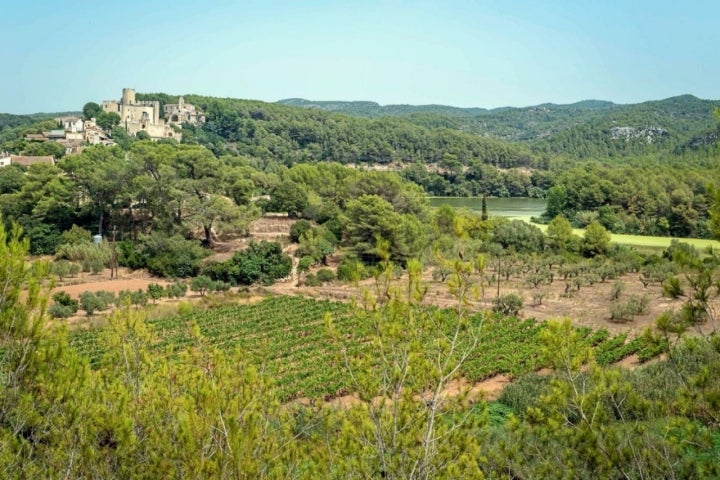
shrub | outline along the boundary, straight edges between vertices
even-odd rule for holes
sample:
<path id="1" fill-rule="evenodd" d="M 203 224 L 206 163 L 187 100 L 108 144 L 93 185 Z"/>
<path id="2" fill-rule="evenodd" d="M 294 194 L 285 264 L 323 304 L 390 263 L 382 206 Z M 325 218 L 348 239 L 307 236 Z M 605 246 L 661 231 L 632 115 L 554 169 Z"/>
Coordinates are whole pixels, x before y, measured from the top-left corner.
<path id="1" fill-rule="evenodd" d="M 60 304 L 66 306 L 73 306 L 77 311 L 78 304 L 78 300 L 73 299 L 67 292 L 61 291 L 54 294 L 52 298 L 55 303 Z"/>
<path id="2" fill-rule="evenodd" d="M 165 295 L 165 290 L 163 286 L 156 283 L 152 283 L 147 286 L 147 292 L 148 296 L 152 299 L 154 303 Z"/>
<path id="3" fill-rule="evenodd" d="M 616 322 L 629 321 L 635 316 L 645 314 L 647 313 L 649 305 L 649 298 L 645 295 L 641 297 L 634 295 L 628 298 L 626 302 L 621 302 L 617 301 L 612 303 L 610 307 L 610 320 Z"/>
<path id="4" fill-rule="evenodd" d="M 78 309 L 67 305 L 63 305 L 58 303 L 55 303 L 48 308 L 48 313 L 51 317 L 56 318 L 66 318 L 70 317 L 76 313 Z"/>
<path id="5" fill-rule="evenodd" d="M 177 311 L 179 315 L 189 315 L 193 312 L 195 307 L 194 308 L 193 304 L 187 301 L 183 301 L 179 303 L 177 307 Z"/>
<path id="6" fill-rule="evenodd" d="M 299 242 L 300 238 L 304 233 L 312 228 L 312 224 L 307 220 L 301 219 L 292 224 L 290 231 L 290 237 L 292 242 L 297 243 Z"/>
<path id="7" fill-rule="evenodd" d="M 306 277 L 305 276 L 304 285 L 308 286 L 313 287 L 321 286 L 322 282 L 320 282 L 316 275 L 312 273 L 308 273 Z"/>
<path id="8" fill-rule="evenodd" d="M 259 283 L 266 285 L 272 284 L 275 280 L 288 276 L 292 269 L 292 259 L 283 253 L 281 245 L 276 242 L 263 241 L 259 243 L 251 242 L 247 249 L 235 253 L 231 259 L 225 262 L 214 264 L 204 269 L 204 273 L 213 280 L 217 280 L 239 285 L 248 285 Z"/>
<path id="9" fill-rule="evenodd" d="M 611 300 L 618 300 L 620 297 L 625 288 L 625 284 L 622 282 L 615 282 L 611 287 L 611 292 L 610 294 Z"/>
<path id="10" fill-rule="evenodd" d="M 62 259 L 53 263 L 51 271 L 62 281 L 64 277 L 70 275 L 70 267 L 71 263 L 66 260 Z"/>
<path id="11" fill-rule="evenodd" d="M 543 291 L 536 291 L 538 292 L 533 292 L 532 296 L 533 298 L 533 305 L 536 306 L 542 305 L 542 303 L 543 299 L 547 297 L 548 293 L 549 292 Z"/>
<path id="12" fill-rule="evenodd" d="M 505 386 L 498 398 L 498 402 L 510 407 L 518 416 L 525 416 L 528 407 L 536 406 L 540 397 L 549 387 L 553 377 L 550 375 L 540 375 L 536 373 L 531 373 L 523 376 Z"/>
<path id="13" fill-rule="evenodd" d="M 99 258 L 95 258 L 89 257 L 91 258 L 86 258 L 82 260 L 82 272 L 91 272 L 94 274 L 98 274 L 102 272 L 104 268 L 104 263 Z"/>
<path id="14" fill-rule="evenodd" d="M 101 301 L 101 303 L 105 305 L 105 307 L 100 309 L 101 310 L 105 309 L 108 306 L 112 305 L 116 303 L 116 297 L 114 293 L 108 291 L 100 290 L 95 293 L 96 297 Z"/>
<path id="15" fill-rule="evenodd" d="M 80 307 L 86 312 L 88 316 L 92 316 L 96 311 L 101 311 L 107 309 L 107 304 L 103 302 L 104 301 L 95 294 L 96 293 L 86 291 L 80 294 Z"/>
<path id="16" fill-rule="evenodd" d="M 369 277 L 370 273 L 363 263 L 356 258 L 350 257 L 344 257 L 337 269 L 337 278 L 342 281 L 355 282 Z"/>
<path id="17" fill-rule="evenodd" d="M 145 268 L 147 264 L 147 258 L 141 253 L 133 242 L 128 240 L 118 242 L 118 264 L 120 265 L 134 270 L 137 269 Z"/>
<path id="18" fill-rule="evenodd" d="M 333 281 L 336 277 L 334 272 L 332 270 L 328 269 L 321 269 L 317 271 L 316 275 L 319 282 L 324 283 Z"/>
<path id="19" fill-rule="evenodd" d="M 663 293 L 664 295 L 673 299 L 676 299 L 684 295 L 684 292 L 680 284 L 680 280 L 675 276 L 671 276 L 664 281 L 662 285 Z"/>
<path id="20" fill-rule="evenodd" d="M 139 307 L 147 305 L 148 300 L 148 296 L 146 292 L 142 289 L 138 289 L 130 294 L 130 300 L 132 304 Z"/>
<path id="21" fill-rule="evenodd" d="M 82 264 L 93 262 L 99 263 L 103 265 L 107 264 L 112 258 L 112 252 L 110 246 L 105 242 L 97 245 L 92 243 L 70 244 L 62 244 L 57 248 L 55 257 L 58 259 L 65 259 L 74 262 L 79 262 Z M 89 267 L 86 271 L 90 271 Z"/>
<path id="22" fill-rule="evenodd" d="M 71 277 L 75 277 L 81 271 L 81 267 L 79 264 L 75 263 L 70 263 L 69 266 L 69 274 Z"/>
<path id="23" fill-rule="evenodd" d="M 73 224 L 71 228 L 65 231 L 61 234 L 60 244 L 76 245 L 89 244 L 92 242 L 92 236 L 91 232 L 83 228 Z"/>
<path id="24" fill-rule="evenodd" d="M 214 282 L 210 277 L 203 275 L 199 276 L 191 279 L 190 288 L 192 291 L 197 292 L 202 296 L 204 296 L 206 292 L 211 291 L 213 286 Z"/>
<path id="25" fill-rule="evenodd" d="M 121 247 L 121 265 L 126 265 L 132 268 L 147 268 L 150 272 L 159 276 L 181 278 L 191 277 L 198 274 L 200 267 L 200 260 L 208 255 L 208 251 L 202 248 L 197 240 L 188 240 L 179 235 L 167 237 L 155 233 L 142 237 L 138 245 L 131 248 L 127 246 Z"/>
<path id="26" fill-rule="evenodd" d="M 516 316 L 523 307 L 523 298 L 517 294 L 511 293 L 493 299 L 493 310 L 494 312 L 509 316 Z"/>
<path id="27" fill-rule="evenodd" d="M 173 298 L 181 298 L 185 296 L 188 288 L 186 283 L 182 282 L 177 282 L 170 284 L 166 287 L 165 291 L 168 298 L 172 299 Z"/>
<path id="28" fill-rule="evenodd" d="M 127 306 L 132 304 L 132 294 L 133 292 L 129 290 L 120 290 L 122 291 L 118 292 L 116 303 L 119 306 Z"/>

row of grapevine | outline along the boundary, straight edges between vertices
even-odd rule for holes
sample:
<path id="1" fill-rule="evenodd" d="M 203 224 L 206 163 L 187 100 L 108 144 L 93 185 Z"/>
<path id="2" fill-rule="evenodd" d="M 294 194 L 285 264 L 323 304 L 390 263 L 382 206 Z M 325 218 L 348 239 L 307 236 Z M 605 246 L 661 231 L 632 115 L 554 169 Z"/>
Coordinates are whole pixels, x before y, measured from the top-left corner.
<path id="1" fill-rule="evenodd" d="M 193 342 L 189 326 L 194 321 L 209 343 L 225 351 L 239 351 L 257 364 L 262 371 L 273 379 L 282 398 L 289 399 L 301 396 L 314 397 L 330 397 L 350 389 L 336 349 L 328 339 L 325 329 L 325 316 L 330 315 L 348 350 L 352 353 L 368 348 L 364 340 L 367 327 L 359 317 L 351 314 L 351 307 L 343 303 L 292 296 L 267 297 L 257 304 L 226 306 L 148 321 L 155 334 L 156 342 L 152 347 L 160 354 L 176 352 Z M 519 375 L 539 368 L 540 336 L 544 324 L 531 319 L 508 318 L 486 319 L 480 343 L 464 366 L 462 373 L 469 381 L 479 381 L 500 373 Z M 605 364 L 617 361 L 630 354 L 642 352 L 649 357 L 652 353 L 639 338 L 628 342 L 625 334 L 613 336 L 606 330 L 578 329 L 580 334 L 588 345 L 594 348 L 599 362 Z M 103 352 L 97 329 L 76 331 L 71 334 L 71 345 L 89 359 L 92 365 L 98 365 Z M 435 315 L 456 315 L 452 310 L 434 310 Z M 472 323 L 482 321 L 482 315 L 469 318 Z"/>

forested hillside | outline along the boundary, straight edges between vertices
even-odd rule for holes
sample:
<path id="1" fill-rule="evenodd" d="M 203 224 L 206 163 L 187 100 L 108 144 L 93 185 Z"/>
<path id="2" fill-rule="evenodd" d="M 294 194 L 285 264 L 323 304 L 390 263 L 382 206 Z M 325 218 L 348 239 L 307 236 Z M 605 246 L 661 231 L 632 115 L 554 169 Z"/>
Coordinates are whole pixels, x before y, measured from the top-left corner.
<path id="1" fill-rule="evenodd" d="M 343 113 L 355 116 L 374 118 L 388 116 L 401 116 L 410 122 L 426 126 L 442 126 L 493 138 L 527 143 L 537 152 L 548 152 L 580 157 L 634 155 L 679 147 L 715 129 L 712 117 L 712 111 L 720 105 L 719 101 L 699 99 L 691 95 L 683 95 L 662 100 L 623 105 L 597 100 L 587 100 L 568 105 L 546 104 L 520 108 L 505 107 L 490 110 L 478 108 L 460 108 L 437 105 L 393 105 L 381 106 L 372 102 L 316 102 L 299 99 L 282 100 L 278 103 Z"/>
<path id="2" fill-rule="evenodd" d="M 426 128 L 398 118 L 384 118 L 373 120 L 250 100 L 226 99 L 186 95 L 185 100 L 196 105 L 206 112 L 208 123 L 200 130 L 187 132 L 186 141 L 198 141 L 219 153 L 225 150 L 264 159 L 272 159 L 288 164 L 300 162 L 329 160 L 344 163 L 384 164 L 393 162 L 408 163 L 436 163 L 444 161 L 466 165 L 473 160 L 505 168 L 524 166 L 539 166 L 542 162 L 525 148 L 447 128 Z M 162 103 L 178 99 L 162 94 L 144 94 L 137 98 L 158 100 Z"/>
<path id="3" fill-rule="evenodd" d="M 701 100 L 689 95 L 634 105 L 620 105 L 594 100 L 568 105 L 545 104 L 521 109 L 508 108 L 489 111 L 438 106 L 380 106 L 371 102 L 310 102 L 298 99 L 283 101 L 289 105 L 248 100 L 185 95 L 186 100 L 204 110 L 208 121 L 201 127 L 183 126 L 183 143 L 204 145 L 217 156 L 242 156 L 267 172 L 301 163 L 333 162 L 361 167 L 397 170 L 402 177 L 423 187 L 427 194 L 441 196 L 552 197 L 545 221 L 561 213 L 579 228 L 596 220 L 615 233 L 708 237 L 709 181 L 714 181 L 718 171 L 716 147 L 718 131 L 712 112 L 718 102 Z M 29 123 L 39 117 L 4 116 L 7 127 L 0 132 L 0 149 L 19 154 L 54 154 L 59 159 L 64 154 L 47 149 L 55 144 L 24 141 L 23 135 L 52 128 L 52 121 Z M 162 104 L 176 102 L 179 97 L 162 93 L 138 94 L 138 100 L 157 100 Z M 130 150 L 133 139 L 117 128 L 111 133 L 123 149 Z"/>

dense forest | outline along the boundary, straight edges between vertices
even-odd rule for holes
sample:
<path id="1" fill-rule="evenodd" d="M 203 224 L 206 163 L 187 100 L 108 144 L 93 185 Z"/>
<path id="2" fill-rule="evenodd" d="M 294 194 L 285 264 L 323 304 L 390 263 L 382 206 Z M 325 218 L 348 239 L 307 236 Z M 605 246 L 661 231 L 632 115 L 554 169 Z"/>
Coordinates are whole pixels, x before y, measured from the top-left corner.
<path id="1" fill-rule="evenodd" d="M 712 111 L 720 105 L 719 101 L 699 99 L 691 95 L 684 95 L 663 100 L 623 105 L 597 100 L 588 100 L 566 105 L 559 105 L 550 103 L 520 108 L 507 107 L 492 109 L 451 107 L 440 105 L 391 105 L 381 106 L 373 102 L 318 102 L 300 99 L 280 100 L 280 104 L 330 111 L 365 118 L 402 117 L 411 122 L 427 126 L 443 124 L 450 128 L 510 141 L 521 141 L 537 146 L 541 150 L 567 142 L 567 134 L 557 135 L 568 130 L 577 132 L 569 134 L 576 150 L 561 152 L 572 154 L 583 151 L 577 147 L 601 141 L 608 141 L 613 127 L 631 127 L 639 130 L 650 127 L 659 128 L 657 142 L 683 142 L 706 133 L 714 128 L 711 118 Z M 597 134 L 583 138 L 580 132 Z M 646 144 L 636 135 L 638 145 Z"/>

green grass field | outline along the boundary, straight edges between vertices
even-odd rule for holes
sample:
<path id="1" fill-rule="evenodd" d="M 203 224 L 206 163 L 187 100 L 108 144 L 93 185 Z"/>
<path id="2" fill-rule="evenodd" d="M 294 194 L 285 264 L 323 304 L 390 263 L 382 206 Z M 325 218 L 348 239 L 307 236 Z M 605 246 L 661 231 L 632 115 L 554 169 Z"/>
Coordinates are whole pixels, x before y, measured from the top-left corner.
<path id="1" fill-rule="evenodd" d="M 706 249 L 707 247 L 720 248 L 720 242 L 708 239 L 684 238 L 620 234 L 612 234 L 612 242 L 619 244 L 630 245 L 655 249 L 664 249 L 670 246 L 671 240 L 676 240 L 690 244 L 700 250 Z M 574 234 L 582 237 L 585 231 L 584 229 L 573 229 Z M 538 224 L 532 223 L 544 232 L 547 230 L 547 225 Z M 522 217 L 512 217 L 530 223 L 530 216 L 524 216 Z"/>

